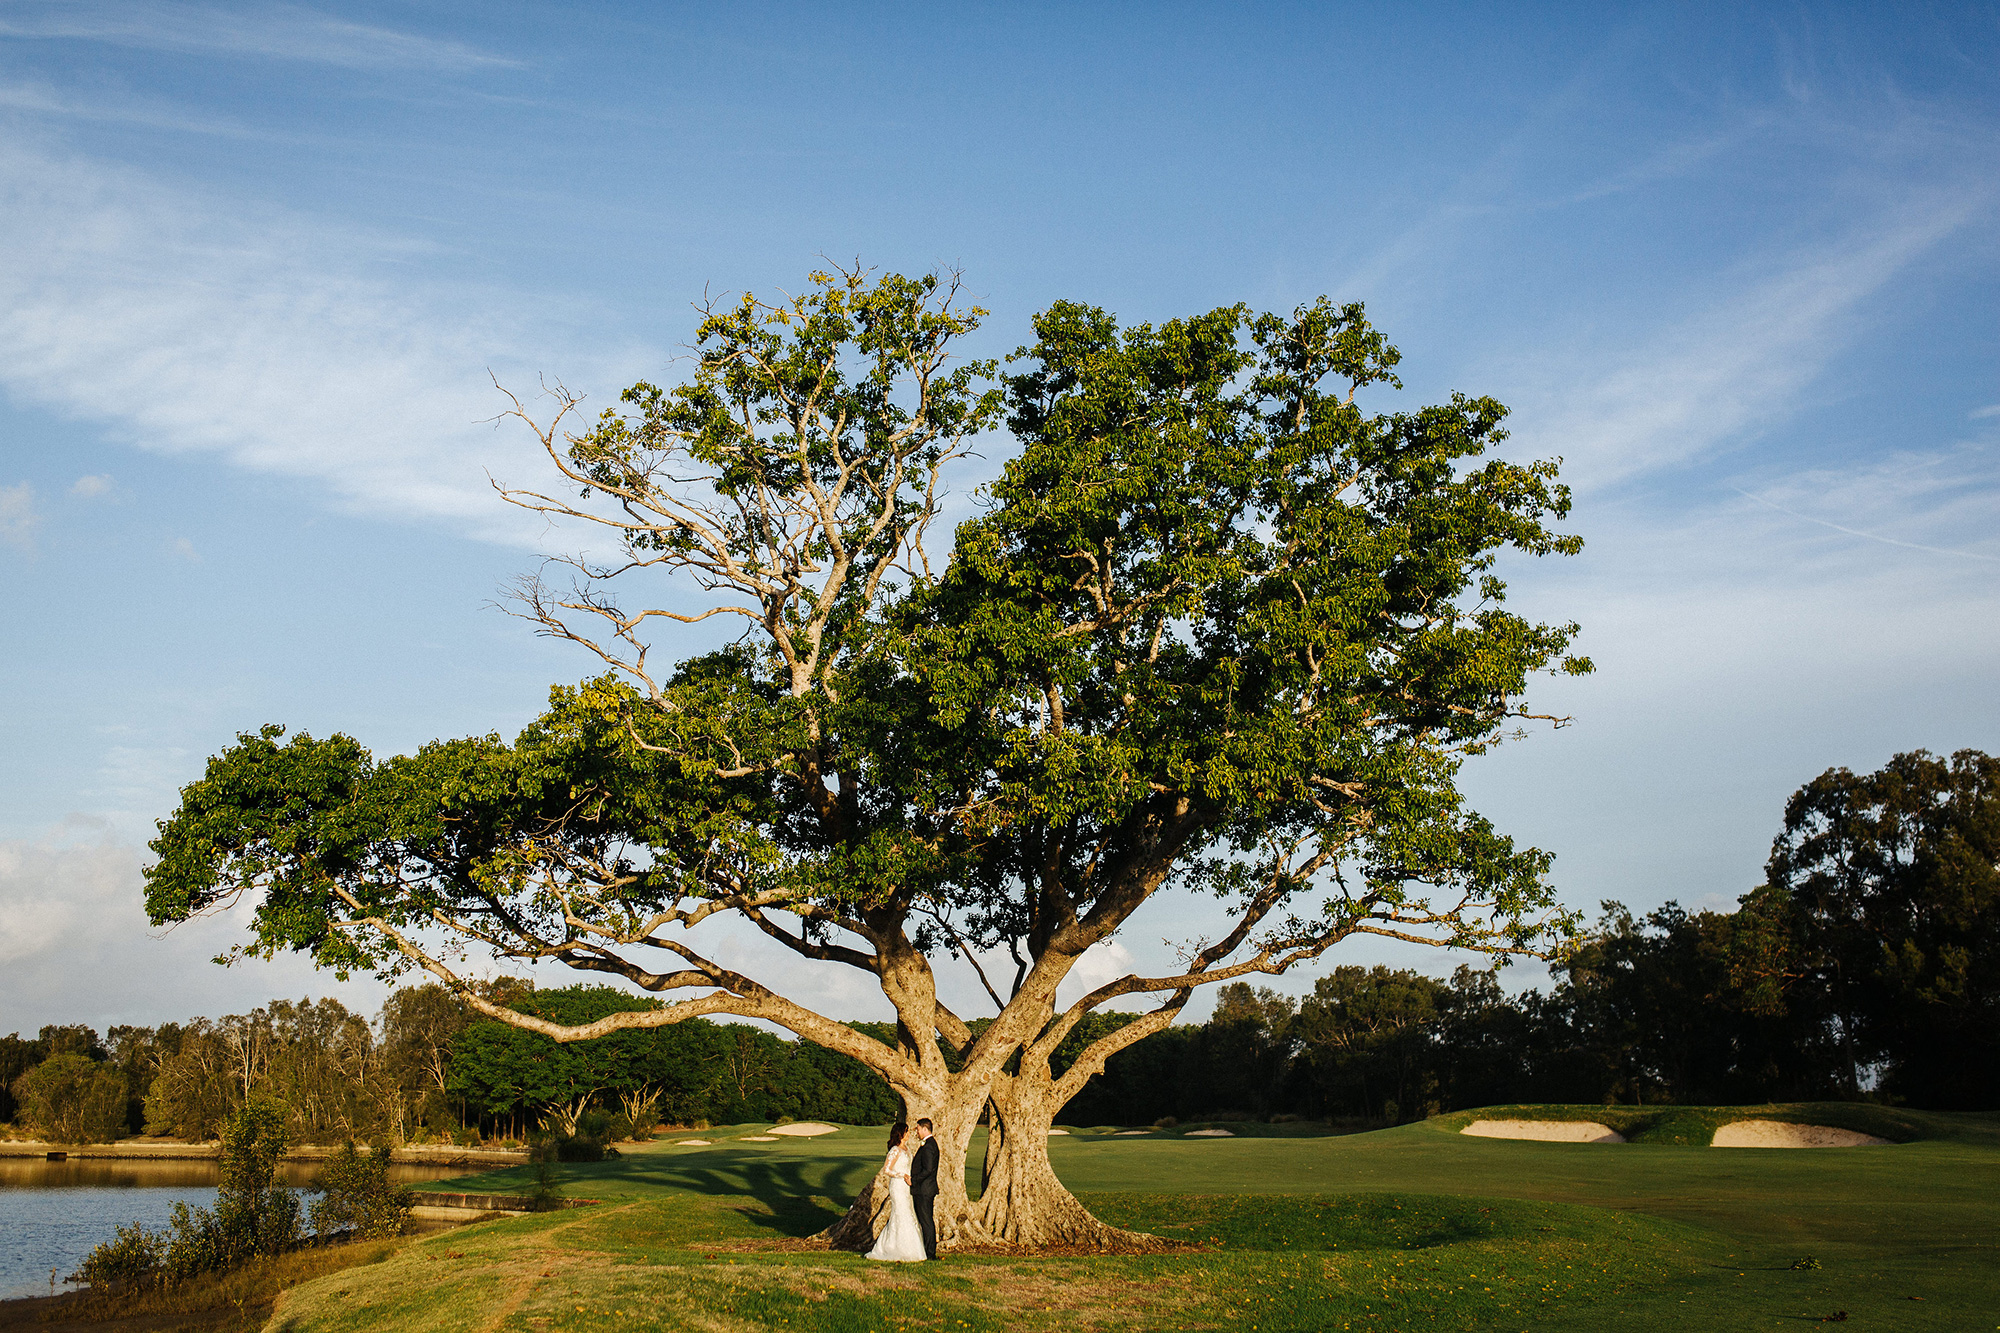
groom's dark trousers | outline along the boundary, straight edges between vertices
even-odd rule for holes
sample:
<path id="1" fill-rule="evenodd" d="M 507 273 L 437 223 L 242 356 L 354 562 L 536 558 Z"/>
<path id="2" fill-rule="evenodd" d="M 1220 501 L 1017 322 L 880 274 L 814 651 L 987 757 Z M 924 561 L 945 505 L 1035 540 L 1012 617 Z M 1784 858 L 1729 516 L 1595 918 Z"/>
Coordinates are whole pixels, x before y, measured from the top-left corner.
<path id="1" fill-rule="evenodd" d="M 911 1191 L 913 1204 L 922 1235 L 927 1258 L 937 1260 L 937 1240 L 934 1213 L 935 1200 L 938 1192 L 937 1177 L 940 1153 L 934 1137 L 925 1140 L 914 1156 L 911 1166 Z"/>

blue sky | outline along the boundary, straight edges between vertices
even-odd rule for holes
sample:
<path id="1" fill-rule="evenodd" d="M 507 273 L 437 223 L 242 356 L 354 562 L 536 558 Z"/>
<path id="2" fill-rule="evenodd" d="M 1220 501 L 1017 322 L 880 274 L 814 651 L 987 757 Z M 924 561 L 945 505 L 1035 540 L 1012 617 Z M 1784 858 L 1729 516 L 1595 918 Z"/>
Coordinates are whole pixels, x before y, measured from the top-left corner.
<path id="1" fill-rule="evenodd" d="M 1757 880 L 1787 793 L 1828 765 L 1874 768 L 1898 750 L 2000 747 L 2000 7 L 1963 6 L 676 6 L 50 4 L 0 3 L 0 801 L 0 1031 L 77 1018 L 102 1025 L 244 1009 L 275 994 L 332 993 L 372 1010 L 380 989 L 285 963 L 210 968 L 238 926 L 222 919 L 154 938 L 138 902 L 145 839 L 210 753 L 261 722 L 353 734 L 384 755 L 438 736 L 513 730 L 588 666 L 493 609 L 497 588 L 564 540 L 497 502 L 487 479 L 535 480 L 533 439 L 500 426 L 490 376 L 522 388 L 549 374 L 604 401 L 637 377 L 670 378 L 703 290 L 797 288 L 822 254 L 905 271 L 956 265 L 991 314 L 979 351 L 1007 352 L 1051 299 L 1086 299 L 1136 322 L 1238 302 L 1284 310 L 1321 293 L 1362 301 L 1404 353 L 1405 402 L 1488 392 L 1514 407 L 1512 453 L 1566 458 L 1585 555 L 1514 571 L 1523 606 L 1581 622 L 1599 674 L 1542 693 L 1576 723 L 1474 763 L 1466 787 L 1504 827 L 1551 850 L 1570 902 L 1725 906 Z M 1201 908 L 1163 902 L 1098 969 L 1165 956 L 1157 940 L 1202 932 Z M 839 979 L 791 975 L 791 989 L 860 1017 L 868 996 Z M 1455 964 L 1365 945 L 1328 960 Z M 781 965 L 739 940 L 746 966 Z"/>

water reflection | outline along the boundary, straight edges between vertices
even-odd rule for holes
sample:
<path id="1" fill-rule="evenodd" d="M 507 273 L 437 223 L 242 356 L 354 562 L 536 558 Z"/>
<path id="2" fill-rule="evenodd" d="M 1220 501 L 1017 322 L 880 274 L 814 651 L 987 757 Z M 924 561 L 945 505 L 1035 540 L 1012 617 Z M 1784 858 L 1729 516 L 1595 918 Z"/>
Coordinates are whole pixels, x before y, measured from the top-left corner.
<path id="1" fill-rule="evenodd" d="M 0 1298 L 39 1295 L 71 1288 L 62 1279 L 72 1272 L 93 1247 L 113 1237 L 118 1226 L 137 1223 L 154 1229 L 165 1226 L 176 1202 L 211 1207 L 216 1189 L 212 1186 L 129 1186 L 116 1188 L 50 1185 L 33 1189 L 0 1189 Z"/>
<path id="2" fill-rule="evenodd" d="M 166 1226 L 175 1203 L 212 1207 L 220 1169 L 213 1160 L 75 1159 L 59 1162 L 30 1158 L 0 1158 L 0 1299 L 49 1294 L 51 1270 L 55 1270 L 55 1291 L 70 1289 L 63 1280 L 96 1245 L 113 1238 L 118 1226 L 137 1224 L 156 1229 Z M 442 1179 L 478 1171 L 478 1167 L 391 1163 L 390 1178 L 403 1184 Z M 281 1163 L 282 1178 L 294 1187 L 308 1185 L 320 1169 L 319 1162 Z"/>
<path id="3" fill-rule="evenodd" d="M 220 1169 L 214 1159 L 105 1159 L 77 1158 L 53 1162 L 40 1158 L 0 1158 L 0 1189 L 56 1189 L 86 1187 L 117 1189 L 216 1186 Z M 462 1176 L 486 1169 L 479 1166 L 390 1163 L 389 1178 L 397 1183 L 411 1183 Z M 316 1178 L 322 1162 L 281 1162 L 279 1172 L 285 1184 L 303 1188 Z"/>

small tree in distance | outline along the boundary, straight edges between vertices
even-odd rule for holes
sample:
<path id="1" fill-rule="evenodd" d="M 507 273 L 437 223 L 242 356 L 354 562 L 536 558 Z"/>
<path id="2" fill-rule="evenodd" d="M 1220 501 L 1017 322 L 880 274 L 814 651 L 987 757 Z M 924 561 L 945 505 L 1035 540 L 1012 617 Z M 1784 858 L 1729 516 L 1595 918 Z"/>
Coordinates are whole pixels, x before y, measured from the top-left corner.
<path id="1" fill-rule="evenodd" d="M 558 561 L 569 581 L 524 580 L 520 613 L 601 660 L 609 674 L 553 695 L 549 711 L 518 738 L 442 742 L 379 764 L 352 740 L 254 732 L 214 760 L 161 831 L 147 887 L 154 922 L 176 921 L 258 892 L 252 954 L 298 948 L 331 968 L 426 969 L 482 1014 L 569 1042 L 716 1013 L 768 1020 L 873 1068 L 941 1138 L 939 1229 L 949 1245 L 1145 1245 L 1091 1218 L 1053 1176 L 1045 1148 L 1053 1117 L 1110 1056 L 1171 1023 L 1202 984 L 1284 972 L 1358 933 L 1505 954 L 1545 949 L 1568 929 L 1538 850 L 1518 848 L 1459 800 L 1457 768 L 1532 716 L 1522 698 L 1531 673 L 1590 669 L 1566 652 L 1576 626 L 1534 624 L 1506 610 L 1497 556 L 1579 550 L 1546 525 L 1570 504 L 1553 465 L 1479 458 L 1504 436 L 1500 403 L 1462 396 L 1408 413 L 1365 413 L 1356 394 L 1396 380 L 1397 355 L 1354 304 L 1255 316 L 1242 306 L 1124 330 L 1103 310 L 1062 302 L 1041 315 L 1012 375 L 952 354 L 985 312 L 961 306 L 953 279 L 870 277 L 859 270 L 815 274 L 804 296 L 710 307 L 689 382 L 671 390 L 640 383 L 586 429 L 569 427 L 580 401 L 557 389 L 552 422 L 533 421 L 556 483 L 505 498 L 614 538 L 617 557 Z M 715 959 L 702 927 L 724 916 L 747 922 L 800 958 L 872 977 L 898 1016 L 895 1041 L 879 1040 Z M 557 961 L 672 997 L 664 1006 L 564 1025 L 485 1000 L 452 962 L 467 944 L 501 958 Z M 1230 924 L 1159 975 L 1126 975 L 1063 1006 L 1056 992 L 1079 958 L 1169 888 L 1216 896 Z M 940 564 L 926 546 L 949 464 L 1003 419 L 1020 447 Z M 733 646 L 660 666 L 652 631 L 720 616 L 744 626 Z M 1050 1057 L 1089 1014 L 1128 997 L 1151 997 L 1141 1018 L 1098 1035 L 1058 1077 Z M 939 1000 L 938 967 L 970 968 L 996 1011 L 984 1025 Z M 981 1112 L 991 1112 L 981 1196 L 968 1199 L 960 1165 Z M 632 601 L 635 581 L 663 576 L 658 601 Z"/>

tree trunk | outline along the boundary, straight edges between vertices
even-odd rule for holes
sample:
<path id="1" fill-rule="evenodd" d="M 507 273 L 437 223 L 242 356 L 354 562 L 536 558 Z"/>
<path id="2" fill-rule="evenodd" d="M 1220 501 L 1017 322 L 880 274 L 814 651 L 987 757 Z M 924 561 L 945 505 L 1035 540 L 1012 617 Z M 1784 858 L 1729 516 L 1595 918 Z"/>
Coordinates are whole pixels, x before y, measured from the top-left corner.
<path id="1" fill-rule="evenodd" d="M 1024 1085 L 1017 1077 L 1008 1088 L 996 1086 L 991 1102 L 992 1114 L 984 1166 L 984 1189 L 978 1200 L 968 1204 L 958 1243 L 1018 1250 L 1081 1249 L 1130 1253 L 1160 1248 L 1159 1238 L 1114 1227 L 1095 1218 L 1059 1181 L 1048 1158 L 1048 1136 L 1055 1110 L 1048 1085 Z"/>
<path id="2" fill-rule="evenodd" d="M 989 1103 L 985 1088 L 953 1089 L 953 1103 L 916 1112 L 932 1119 L 940 1153 L 935 1219 L 940 1251 L 970 1247 L 1031 1252 L 1054 1248 L 1128 1253 L 1159 1248 L 1159 1238 L 1110 1226 L 1093 1217 L 1058 1180 L 1048 1159 L 1047 1139 L 1053 1115 L 1048 1086 L 1025 1088 L 1014 1078 L 1010 1089 L 994 1089 L 983 1175 L 984 1189 L 978 1200 L 969 1200 L 964 1165 L 973 1132 Z M 887 1180 L 879 1172 L 840 1220 L 819 1235 L 833 1248 L 860 1252 L 871 1248 L 888 1216 Z"/>

